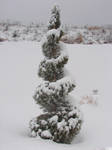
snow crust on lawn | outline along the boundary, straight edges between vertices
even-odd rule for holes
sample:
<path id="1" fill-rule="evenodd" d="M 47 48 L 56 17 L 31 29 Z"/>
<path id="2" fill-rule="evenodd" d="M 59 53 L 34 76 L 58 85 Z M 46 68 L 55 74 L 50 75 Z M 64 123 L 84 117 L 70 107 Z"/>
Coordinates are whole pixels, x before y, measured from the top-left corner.
<path id="1" fill-rule="evenodd" d="M 40 83 L 39 78 L 37 75 L 37 69 L 41 59 L 43 58 L 41 50 L 40 43 L 34 42 L 5 42 L 0 44 L 0 150 L 35 150 L 39 149 L 44 150 L 50 150 L 54 149 L 63 150 L 75 150 L 73 149 L 82 150 L 94 150 L 95 148 L 110 147 L 112 146 L 112 118 L 111 120 L 112 112 L 112 96 L 111 92 L 112 82 L 112 45 L 106 44 L 108 45 L 66 45 L 69 56 L 69 61 L 66 67 L 68 74 L 70 73 L 72 78 L 75 79 L 77 87 L 75 89 L 71 94 L 71 97 L 80 100 L 83 95 L 90 94 L 93 89 L 98 89 L 99 93 L 98 106 L 88 105 L 90 104 L 81 105 L 80 108 L 84 115 L 84 121 L 82 129 L 80 133 L 74 140 L 71 145 L 62 144 L 58 144 L 48 140 L 43 140 L 39 138 L 30 138 L 28 130 L 28 124 L 30 120 L 34 117 L 38 116 L 41 112 L 38 105 L 36 105 L 32 97 L 33 93 L 35 90 L 36 86 Z M 44 134 L 48 134 L 47 130 Z M 57 118 L 51 118 L 55 120 Z M 72 123 L 75 120 L 71 120 Z M 74 104 L 76 103 L 74 99 Z"/>

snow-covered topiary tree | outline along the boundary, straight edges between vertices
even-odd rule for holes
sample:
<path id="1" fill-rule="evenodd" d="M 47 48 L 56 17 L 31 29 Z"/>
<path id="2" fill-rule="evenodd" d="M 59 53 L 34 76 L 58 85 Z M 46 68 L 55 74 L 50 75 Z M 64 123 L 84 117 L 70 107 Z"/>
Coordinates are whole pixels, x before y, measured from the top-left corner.
<path id="1" fill-rule="evenodd" d="M 40 62 L 38 73 L 39 77 L 40 77 L 44 80 L 43 81 L 37 88 L 34 95 L 34 98 L 37 104 L 39 104 L 44 111 L 45 113 L 31 120 L 30 122 L 31 136 L 35 136 L 39 135 L 41 138 L 46 139 L 50 139 L 56 142 L 61 143 L 71 143 L 71 142 L 74 137 L 74 136 L 78 134 L 80 130 L 82 122 L 81 114 L 79 110 L 77 107 L 73 107 L 69 99 L 69 93 L 74 89 L 75 85 L 71 79 L 65 75 L 64 70 L 64 66 L 68 61 L 68 56 L 64 50 L 63 49 L 63 45 L 60 41 L 61 36 L 59 35 L 61 34 L 59 29 L 53 29 L 48 31 L 42 43 L 42 50 L 44 55 L 44 59 Z"/>
<path id="2" fill-rule="evenodd" d="M 60 10 L 58 6 L 56 4 L 51 11 L 51 17 L 49 21 L 48 28 L 49 30 L 54 29 L 55 29 L 59 28 L 61 24 L 60 17 Z"/>

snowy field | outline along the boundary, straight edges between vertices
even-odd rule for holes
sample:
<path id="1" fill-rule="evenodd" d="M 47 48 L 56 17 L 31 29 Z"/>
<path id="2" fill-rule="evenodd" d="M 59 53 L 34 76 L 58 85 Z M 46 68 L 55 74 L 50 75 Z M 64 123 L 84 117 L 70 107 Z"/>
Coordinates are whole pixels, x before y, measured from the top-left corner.
<path id="1" fill-rule="evenodd" d="M 62 27 L 61 27 L 64 33 L 64 36 L 62 37 L 62 41 L 66 43 L 73 44 L 73 43 L 84 44 L 97 44 L 112 43 L 112 25 L 96 26 L 90 26 L 86 25 L 84 26 L 66 25 L 63 24 Z M 43 36 L 47 31 L 47 27 L 46 24 L 40 23 L 33 23 L 23 24 L 20 22 L 2 21 L 0 21 L 0 41 L 36 41 L 40 42 Z"/>
<path id="2" fill-rule="evenodd" d="M 33 138 L 29 137 L 28 128 L 29 121 L 36 116 L 41 112 L 39 108 L 35 103 L 32 97 L 34 91 L 38 83 L 39 79 L 37 76 L 37 69 L 42 56 L 41 50 L 40 43 L 34 42 L 4 42 L 0 44 L 0 150 L 51 150 L 55 149 L 62 150 L 95 150 L 96 148 L 111 147 L 112 145 L 112 96 L 111 92 L 112 82 L 112 45 L 107 44 L 105 45 L 66 45 L 69 56 L 69 62 L 66 66 L 66 68 L 71 75 L 76 81 L 77 87 L 72 94 L 76 99 L 80 100 L 82 96 L 87 96 L 85 95 L 91 94 L 92 90 L 97 89 L 99 94 L 97 105 L 87 104 L 81 105 L 80 108 L 84 115 L 84 121 L 82 129 L 80 133 L 74 140 L 71 145 L 62 144 L 58 144 L 48 140 L 43 140 L 39 138 Z"/>

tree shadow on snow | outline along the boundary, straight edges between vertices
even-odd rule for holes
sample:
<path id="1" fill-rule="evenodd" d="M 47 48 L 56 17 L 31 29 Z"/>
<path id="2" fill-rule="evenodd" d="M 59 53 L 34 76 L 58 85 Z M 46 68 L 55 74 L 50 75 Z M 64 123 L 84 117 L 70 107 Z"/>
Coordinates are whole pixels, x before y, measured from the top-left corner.
<path id="1" fill-rule="evenodd" d="M 79 134 L 74 138 L 74 139 L 72 143 L 73 144 L 79 144 L 84 142 L 84 138 L 83 135 Z"/>
<path id="2" fill-rule="evenodd" d="M 19 133 L 19 137 L 20 136 L 24 138 L 29 138 L 30 137 L 29 130 L 27 129 L 23 130 L 22 129 Z"/>

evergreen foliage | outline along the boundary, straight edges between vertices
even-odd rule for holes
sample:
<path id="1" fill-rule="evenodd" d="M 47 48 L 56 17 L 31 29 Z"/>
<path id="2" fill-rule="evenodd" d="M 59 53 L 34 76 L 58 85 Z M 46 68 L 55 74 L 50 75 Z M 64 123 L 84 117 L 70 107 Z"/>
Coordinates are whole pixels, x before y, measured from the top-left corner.
<path id="1" fill-rule="evenodd" d="M 64 75 L 63 68 L 66 63 L 67 63 L 68 59 L 68 55 L 64 52 L 62 47 L 63 47 L 61 42 L 59 42 L 60 38 L 60 31 L 55 30 L 57 29 L 53 29 L 49 31 L 48 32 L 45 38 L 44 39 L 42 46 L 42 50 L 45 57 L 41 62 L 39 66 L 39 68 L 38 75 L 48 81 L 55 81 L 63 77 Z"/>
<path id="2" fill-rule="evenodd" d="M 49 30 L 54 29 L 58 29 L 59 28 L 61 24 L 60 19 L 60 11 L 59 7 L 55 5 L 51 11 L 51 17 L 49 21 L 48 28 Z"/>
<path id="3" fill-rule="evenodd" d="M 79 132 L 81 128 L 82 120 L 78 118 L 81 118 L 81 114 L 79 110 L 77 108 L 73 108 L 75 109 L 71 111 L 62 111 L 47 113 L 44 114 L 39 116 L 40 117 L 34 118 L 34 119 L 30 121 L 30 127 L 32 131 L 32 136 L 37 136 L 37 133 L 41 138 L 46 139 L 50 139 L 58 143 L 63 143 L 70 144 L 73 139 Z M 48 134 L 43 134 L 46 132 Z"/>
<path id="4" fill-rule="evenodd" d="M 71 143 L 71 142 L 74 137 L 74 136 L 78 134 L 80 130 L 82 122 L 81 115 L 80 111 L 75 107 L 73 107 L 69 100 L 69 96 L 68 94 L 74 89 L 75 85 L 72 80 L 68 77 L 65 76 L 64 71 L 64 66 L 68 61 L 68 56 L 64 50 L 63 49 L 63 45 L 61 41 L 60 43 L 60 39 L 62 32 L 58 29 L 53 29 L 48 31 L 42 43 L 42 51 L 45 58 L 40 62 L 38 73 L 39 77 L 43 78 L 44 81 L 39 85 L 38 86 L 33 97 L 37 104 L 39 104 L 45 113 L 35 118 L 30 121 L 30 127 L 32 136 L 37 136 L 38 134 L 41 138 L 46 139 L 50 139 L 56 142 L 61 143 Z M 55 9 L 56 11 L 56 6 Z"/>

